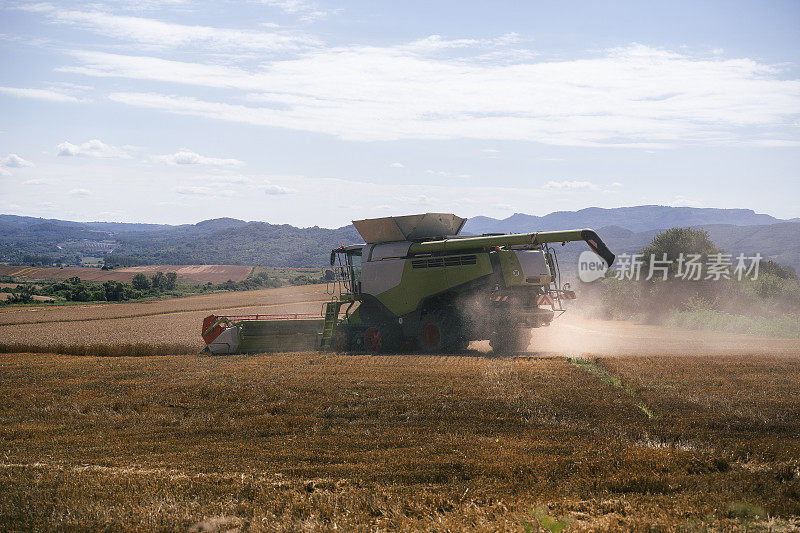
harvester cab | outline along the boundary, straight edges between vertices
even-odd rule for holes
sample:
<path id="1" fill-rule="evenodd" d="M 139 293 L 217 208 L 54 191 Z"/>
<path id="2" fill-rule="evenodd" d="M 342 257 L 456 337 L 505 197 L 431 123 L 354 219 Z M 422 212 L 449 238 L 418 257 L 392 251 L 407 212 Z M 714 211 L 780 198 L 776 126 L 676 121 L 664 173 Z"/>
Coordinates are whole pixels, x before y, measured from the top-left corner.
<path id="1" fill-rule="evenodd" d="M 318 347 L 332 350 L 377 353 L 406 349 L 432 353 L 446 353 L 464 350 L 470 341 L 488 339 L 495 352 L 504 353 L 524 350 L 530 341 L 530 329 L 549 325 L 555 317 L 564 312 L 563 300 L 576 298 L 567 283 L 562 285 L 557 256 L 549 244 L 583 240 L 610 266 L 615 258 L 595 232 L 589 229 L 503 235 L 459 236 L 466 220 L 451 214 L 427 213 L 416 215 L 360 220 L 352 222 L 365 242 L 331 250 L 330 259 L 333 275 L 327 288 L 331 298 L 315 325 L 318 329 Z M 204 326 L 204 335 L 226 333 L 224 339 L 247 337 L 247 331 L 270 330 L 265 326 L 257 326 L 258 318 L 235 322 L 211 315 Z M 281 320 L 283 331 L 291 337 L 297 328 L 309 333 L 311 317 L 298 317 Z M 266 343 L 249 338 L 249 343 L 263 347 Z M 241 351 L 241 344 L 224 349 Z"/>
<path id="2" fill-rule="evenodd" d="M 331 251 L 330 260 L 330 264 L 333 269 L 334 277 L 333 279 L 334 285 L 338 290 L 338 295 L 347 294 L 358 295 L 361 291 L 361 270 L 362 252 L 364 245 L 359 244 L 347 246 L 342 245 L 338 248 Z M 333 294 L 329 287 L 328 294 Z"/>

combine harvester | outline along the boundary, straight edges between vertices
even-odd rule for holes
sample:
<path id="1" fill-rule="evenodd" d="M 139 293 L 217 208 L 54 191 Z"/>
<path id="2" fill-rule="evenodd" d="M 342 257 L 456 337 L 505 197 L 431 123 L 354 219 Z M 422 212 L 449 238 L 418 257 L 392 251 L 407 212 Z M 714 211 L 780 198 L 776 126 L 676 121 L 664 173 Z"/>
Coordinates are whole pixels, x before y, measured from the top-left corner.
<path id="1" fill-rule="evenodd" d="M 405 349 L 427 353 L 447 353 L 465 350 L 471 340 L 489 339 L 495 354 L 526 350 L 530 335 L 529 329 L 549 325 L 556 315 L 564 311 L 562 300 L 576 298 L 568 283 L 562 286 L 556 254 L 549 244 L 583 240 L 610 266 L 616 258 L 592 229 L 502 235 L 458 236 L 466 220 L 451 214 L 428 213 L 424 214 L 353 221 L 365 244 L 342 246 L 331 251 L 330 262 L 334 269 L 334 280 L 328 287 L 333 299 L 326 303 L 320 315 L 282 315 L 208 316 L 201 327 L 207 351 L 216 354 L 308 350 L 313 349 L 383 353 Z"/>

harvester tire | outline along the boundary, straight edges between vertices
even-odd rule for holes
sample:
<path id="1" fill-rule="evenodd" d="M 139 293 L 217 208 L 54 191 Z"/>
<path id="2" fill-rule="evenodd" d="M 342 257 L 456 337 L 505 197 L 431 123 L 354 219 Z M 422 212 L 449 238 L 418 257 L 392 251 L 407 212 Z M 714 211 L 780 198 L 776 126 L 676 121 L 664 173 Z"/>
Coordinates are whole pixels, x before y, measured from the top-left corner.
<path id="1" fill-rule="evenodd" d="M 444 319 L 438 314 L 434 314 L 422 320 L 419 338 L 419 344 L 422 352 L 434 354 L 437 353 L 447 353 L 455 351 L 458 347 L 458 333 L 453 321 Z"/>
<path id="2" fill-rule="evenodd" d="M 363 348 L 366 352 L 374 354 L 385 353 L 390 353 L 396 351 L 399 346 L 399 339 L 397 334 L 390 327 L 384 326 L 369 326 L 364 333 L 363 338 Z"/>

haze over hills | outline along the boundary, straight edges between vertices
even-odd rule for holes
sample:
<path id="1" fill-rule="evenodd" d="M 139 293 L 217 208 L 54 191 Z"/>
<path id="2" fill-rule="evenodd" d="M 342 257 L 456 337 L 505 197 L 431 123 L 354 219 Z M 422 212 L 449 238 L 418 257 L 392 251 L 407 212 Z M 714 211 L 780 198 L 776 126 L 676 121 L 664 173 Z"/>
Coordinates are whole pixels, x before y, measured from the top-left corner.
<path id="1" fill-rule="evenodd" d="M 149 264 L 240 264 L 274 266 L 324 266 L 333 247 L 361 241 L 353 225 L 333 229 L 314 227 L 305 228 L 225 218 L 207 220 L 196 224 L 172 225 L 101 222 L 77 222 L 0 214 L 0 261 L 21 264 L 74 263 L 86 256 L 104 257 L 108 263 L 126 265 Z M 708 230 L 715 243 L 729 253 L 759 254 L 800 270 L 800 219 L 784 220 L 745 209 L 706 209 L 686 207 L 636 206 L 612 209 L 590 208 L 572 212 L 557 212 L 542 216 L 519 214 L 500 220 L 477 216 L 466 223 L 464 233 L 502 233 L 567 229 L 590 227 L 597 231 L 615 253 L 633 253 L 646 246 L 657 232 L 672 227 L 697 227 Z M 568 270 L 585 246 L 575 242 L 561 249 L 561 262 Z"/>

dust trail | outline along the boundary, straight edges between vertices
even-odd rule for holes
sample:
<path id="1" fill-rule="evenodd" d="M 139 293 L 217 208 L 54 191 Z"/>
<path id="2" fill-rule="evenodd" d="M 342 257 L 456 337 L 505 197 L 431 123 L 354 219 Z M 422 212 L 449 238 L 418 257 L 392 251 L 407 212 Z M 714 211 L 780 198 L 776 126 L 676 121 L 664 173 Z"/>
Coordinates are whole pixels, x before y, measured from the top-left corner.
<path id="1" fill-rule="evenodd" d="M 586 319 L 567 314 L 554 320 L 550 326 L 533 330 L 529 348 L 530 352 L 567 356 L 678 355 L 705 356 L 754 354 L 785 355 L 800 355 L 800 340 L 770 338 L 711 331 L 702 331 L 638 324 L 632 322 Z"/>

